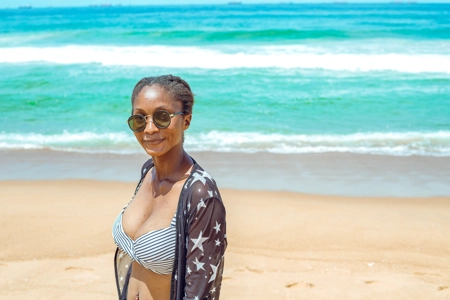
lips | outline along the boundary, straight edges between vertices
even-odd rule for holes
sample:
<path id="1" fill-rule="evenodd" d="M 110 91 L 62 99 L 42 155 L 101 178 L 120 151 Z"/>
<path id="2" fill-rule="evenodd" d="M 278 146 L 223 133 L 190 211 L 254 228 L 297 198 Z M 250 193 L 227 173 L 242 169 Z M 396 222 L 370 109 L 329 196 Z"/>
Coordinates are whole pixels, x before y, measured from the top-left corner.
<path id="1" fill-rule="evenodd" d="M 150 140 L 144 140 L 143 139 L 144 143 L 151 145 L 156 145 L 162 142 L 164 140 L 162 139 L 152 139 Z"/>

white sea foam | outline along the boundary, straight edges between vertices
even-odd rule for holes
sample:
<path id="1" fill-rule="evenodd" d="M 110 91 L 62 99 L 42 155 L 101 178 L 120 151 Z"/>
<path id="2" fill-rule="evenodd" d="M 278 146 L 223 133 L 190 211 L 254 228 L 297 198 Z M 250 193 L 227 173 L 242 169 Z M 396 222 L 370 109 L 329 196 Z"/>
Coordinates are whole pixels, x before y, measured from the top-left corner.
<path id="1" fill-rule="evenodd" d="M 37 133 L 20 134 L 14 133 L 0 133 L 0 149 L 48 149 L 60 151 L 82 152 L 99 153 L 105 152 L 124 153 L 132 153 L 137 151 L 139 147 L 136 143 L 135 138 L 125 133 L 108 133 L 100 134 L 89 132 L 73 133 L 66 132 L 59 134 L 48 135 Z"/>
<path id="2" fill-rule="evenodd" d="M 405 156 L 413 155 L 428 156 L 450 156 L 450 131 L 444 131 L 425 133 L 418 132 L 370 133 L 359 133 L 343 135 L 296 135 L 266 134 L 250 132 L 224 132 L 212 131 L 204 134 L 190 134 L 186 135 L 185 147 L 190 151 L 238 152 L 307 153 L 342 152 Z M 21 134 L 0 133 L 0 149 L 49 149 L 59 151 L 98 153 L 121 153 L 125 154 L 142 152 L 134 137 L 126 132 L 98 134 L 89 132 L 77 133 L 70 133 L 66 132 L 61 134 L 45 135 L 37 133 Z"/>
<path id="3" fill-rule="evenodd" d="M 120 47 L 116 46 L 75 46 L 49 47 L 22 47 L 0 48 L 0 63 L 18 63 L 43 62 L 61 64 L 85 64 L 96 63 L 104 65 L 145 66 L 176 68 L 193 68 L 216 69 L 243 68 L 289 68 L 322 69 L 342 71 L 395 71 L 413 73 L 429 72 L 450 74 L 450 53 L 419 54 L 403 53 L 349 53 L 337 52 L 304 46 L 249 46 L 245 48 L 224 48 L 159 46 Z"/>
<path id="4" fill-rule="evenodd" d="M 412 155 L 435 156 L 450 156 L 450 131 L 443 131 L 428 133 L 413 132 L 397 133 L 359 133 L 343 135 L 291 135 L 271 134 L 249 133 L 226 133 L 213 131 L 192 139 L 186 139 L 186 146 L 192 150 L 205 151 L 248 152 L 259 152 L 263 151 L 277 153 L 309 153 L 342 152 L 405 156 Z"/>

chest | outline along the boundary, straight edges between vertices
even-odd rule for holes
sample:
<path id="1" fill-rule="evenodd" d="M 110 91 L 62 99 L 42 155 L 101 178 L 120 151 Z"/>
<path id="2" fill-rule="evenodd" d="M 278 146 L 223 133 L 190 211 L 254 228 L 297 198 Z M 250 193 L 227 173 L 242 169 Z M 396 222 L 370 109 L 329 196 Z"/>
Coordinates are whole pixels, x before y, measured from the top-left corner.
<path id="1" fill-rule="evenodd" d="M 173 184 L 170 188 L 164 187 L 161 189 L 155 189 L 153 185 L 149 182 L 144 180 L 142 183 L 133 199 L 124 211 L 122 219 L 122 224 L 124 232 L 131 238 L 135 240 L 141 236 L 149 232 L 170 227 L 170 225 L 176 212 L 182 187 L 182 184 L 178 183 Z"/>

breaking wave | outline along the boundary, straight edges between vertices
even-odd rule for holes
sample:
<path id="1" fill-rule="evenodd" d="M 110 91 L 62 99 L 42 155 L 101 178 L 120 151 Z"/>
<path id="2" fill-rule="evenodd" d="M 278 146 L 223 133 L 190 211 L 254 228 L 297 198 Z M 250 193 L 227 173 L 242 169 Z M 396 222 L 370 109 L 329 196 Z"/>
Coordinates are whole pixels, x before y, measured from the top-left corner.
<path id="1" fill-rule="evenodd" d="M 139 46 L 135 47 L 123 46 L 87 46 L 71 45 L 73 46 L 49 47 L 22 47 L 0 48 L 0 63 L 21 63 L 40 62 L 60 64 L 88 64 L 165 67 L 170 68 L 192 68 L 215 69 L 246 68 L 288 68 L 321 69 L 341 71 L 394 71 L 412 73 L 421 73 L 426 72 L 450 74 L 450 53 L 350 53 L 334 52 L 329 49 L 318 49 L 306 46 L 250 46 L 243 48 L 212 48 L 191 46 L 187 47 L 165 46 Z"/>
<path id="2" fill-rule="evenodd" d="M 424 156 L 450 156 L 450 131 L 431 132 L 427 133 L 418 132 L 358 133 L 343 135 L 296 135 L 266 134 L 250 132 L 226 132 L 212 131 L 204 134 L 190 134 L 186 135 L 185 148 L 189 151 L 240 152 L 252 153 L 256 152 L 289 153 L 313 153 L 336 152 L 358 153 L 403 156 L 417 155 Z M 60 134 L 46 135 L 37 133 L 23 134 L 0 133 L 0 149 L 48 149 L 58 151 L 84 152 L 91 153 L 116 153 L 127 154 L 143 152 L 133 135 L 124 132 L 99 134 L 90 132 L 72 133 L 65 132 Z"/>

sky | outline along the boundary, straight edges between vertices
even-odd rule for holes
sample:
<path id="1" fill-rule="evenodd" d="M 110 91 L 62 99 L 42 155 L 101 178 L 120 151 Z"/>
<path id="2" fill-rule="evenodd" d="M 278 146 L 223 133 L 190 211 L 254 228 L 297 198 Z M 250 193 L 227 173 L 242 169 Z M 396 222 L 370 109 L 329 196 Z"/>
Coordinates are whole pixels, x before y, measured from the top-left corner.
<path id="1" fill-rule="evenodd" d="M 225 4 L 234 0 L 0 0 L 0 8 L 16 8 L 22 5 L 30 5 L 34 7 L 46 7 L 51 6 L 55 7 L 66 6 L 83 6 L 105 4 L 110 4 L 115 5 L 119 4 L 124 5 L 156 5 L 179 4 Z M 328 3 L 335 2 L 335 0 L 260 0 L 241 0 L 242 4 L 267 3 L 294 2 L 292 3 Z M 418 3 L 449 3 L 450 0 L 414 0 Z M 351 3 L 356 2 L 393 2 L 393 0 L 347 0 L 345 1 Z M 410 0 L 402 0 L 405 2 L 412 1 Z"/>

